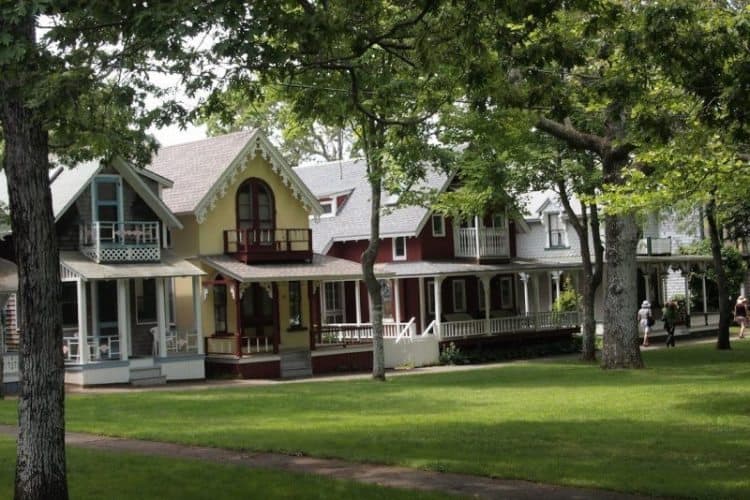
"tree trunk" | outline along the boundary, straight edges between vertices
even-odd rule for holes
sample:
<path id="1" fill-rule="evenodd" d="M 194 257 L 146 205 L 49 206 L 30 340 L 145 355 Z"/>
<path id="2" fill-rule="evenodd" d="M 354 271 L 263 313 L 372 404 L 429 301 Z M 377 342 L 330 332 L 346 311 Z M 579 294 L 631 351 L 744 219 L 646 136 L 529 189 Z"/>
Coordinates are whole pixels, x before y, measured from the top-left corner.
<path id="1" fill-rule="evenodd" d="M 64 375 L 60 299 L 61 292 L 59 259 L 49 184 L 48 134 L 43 128 L 39 116 L 25 106 L 22 94 L 23 82 L 3 80 L 0 75 L 0 113 L 5 143 L 4 168 L 7 176 L 11 225 L 18 269 L 19 287 L 17 297 L 18 319 L 20 331 L 20 391 L 18 404 L 19 424 L 15 486 L 15 499 L 68 499 L 66 475 L 64 404 Z M 12 27 L 18 39 L 24 41 L 27 50 L 34 46 L 34 17 L 28 16 Z M 30 54 L 29 66 L 36 64 Z"/>
<path id="2" fill-rule="evenodd" d="M 716 275 L 716 280 L 718 296 L 719 316 L 719 325 L 716 348 L 718 349 L 725 350 L 731 349 L 729 328 L 731 321 L 731 307 L 729 303 L 728 290 L 729 290 L 728 281 L 722 260 L 721 251 L 721 244 L 716 216 L 716 211 L 715 200 L 711 199 L 706 206 L 705 214 L 708 225 L 713 265 Z"/>
<path id="3" fill-rule="evenodd" d="M 373 331 L 373 379 L 382 381 L 386 380 L 385 369 L 383 328 L 383 307 L 381 287 L 374 273 L 374 266 L 380 241 L 379 231 L 380 219 L 380 207 L 382 183 L 382 162 L 377 146 L 374 142 L 378 140 L 379 129 L 375 124 L 368 122 L 365 126 L 365 155 L 367 163 L 368 178 L 371 190 L 370 237 L 368 245 L 361 258 L 364 279 L 370 299 L 371 307 L 371 320 Z"/>
<path id="4" fill-rule="evenodd" d="M 604 326 L 602 360 L 602 368 L 642 368 L 643 364 L 639 347 L 638 328 L 636 319 L 637 309 L 637 278 L 636 253 L 638 228 L 634 215 L 630 214 L 605 215 L 605 231 L 607 270 L 606 291 L 604 303 Z"/>

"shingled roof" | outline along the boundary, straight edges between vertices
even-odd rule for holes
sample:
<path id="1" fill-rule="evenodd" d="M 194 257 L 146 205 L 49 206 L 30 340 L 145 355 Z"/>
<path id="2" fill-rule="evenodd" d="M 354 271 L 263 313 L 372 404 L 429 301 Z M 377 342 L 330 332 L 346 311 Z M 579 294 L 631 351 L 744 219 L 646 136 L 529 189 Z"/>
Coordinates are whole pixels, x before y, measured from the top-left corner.
<path id="1" fill-rule="evenodd" d="M 160 148 L 153 158 L 148 170 L 173 181 L 172 189 L 163 189 L 162 197 L 169 208 L 178 215 L 195 214 L 200 223 L 216 200 L 222 196 L 239 171 L 243 169 L 247 158 L 255 155 L 258 150 L 269 160 L 274 171 L 283 178 L 284 182 L 312 214 L 320 214 L 321 210 L 317 200 L 268 140 L 257 128 L 177 145 Z"/>
<path id="2" fill-rule="evenodd" d="M 338 241 L 369 239 L 370 231 L 370 186 L 366 176 L 366 163 L 362 158 L 301 166 L 294 169 L 319 200 L 334 194 L 351 192 L 346 202 L 334 217 L 322 217 L 317 221 L 311 221 L 313 237 L 313 248 L 315 252 L 326 253 L 333 242 Z M 416 237 L 430 214 L 430 209 L 420 206 L 408 206 L 385 210 L 381 218 L 381 238 L 400 236 Z M 429 170 L 424 181 L 414 188 L 421 190 L 435 189 L 441 191 L 447 188 L 451 180 L 448 175 Z M 385 192 L 382 197 L 383 202 L 389 198 Z"/>

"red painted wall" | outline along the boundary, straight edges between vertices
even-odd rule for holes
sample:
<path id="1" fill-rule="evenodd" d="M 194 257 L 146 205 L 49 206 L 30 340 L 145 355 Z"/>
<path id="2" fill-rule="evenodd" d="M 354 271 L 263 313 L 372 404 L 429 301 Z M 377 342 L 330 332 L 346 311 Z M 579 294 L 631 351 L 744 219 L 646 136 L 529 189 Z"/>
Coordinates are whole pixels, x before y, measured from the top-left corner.
<path id="1" fill-rule="evenodd" d="M 453 229 L 451 218 L 445 218 L 445 237 L 435 237 L 432 233 L 432 222 L 430 218 L 421 232 L 418 239 L 420 242 L 422 258 L 430 260 L 451 259 L 454 257 Z"/>
<path id="2" fill-rule="evenodd" d="M 340 354 L 335 354 L 323 356 L 312 356 L 312 369 L 314 375 L 329 373 L 363 371 L 372 371 L 373 355 L 371 351 L 344 352 Z"/>

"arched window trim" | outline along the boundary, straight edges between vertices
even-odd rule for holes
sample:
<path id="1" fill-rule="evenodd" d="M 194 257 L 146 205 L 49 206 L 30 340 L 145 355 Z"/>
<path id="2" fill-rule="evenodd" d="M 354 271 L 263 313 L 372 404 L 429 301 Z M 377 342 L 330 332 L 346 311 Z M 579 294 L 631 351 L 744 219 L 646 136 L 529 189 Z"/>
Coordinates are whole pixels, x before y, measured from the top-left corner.
<path id="1" fill-rule="evenodd" d="M 239 197 L 243 190 L 249 186 L 251 190 L 252 213 L 255 215 L 252 221 L 258 221 L 258 188 L 265 189 L 270 199 L 270 228 L 263 229 L 276 229 L 276 220 L 275 197 L 273 191 L 265 181 L 259 178 L 252 177 L 245 180 L 237 189 L 235 196 L 235 208 L 236 228 L 241 230 L 241 224 L 239 202 Z M 247 229 L 261 229 L 252 225 Z"/>

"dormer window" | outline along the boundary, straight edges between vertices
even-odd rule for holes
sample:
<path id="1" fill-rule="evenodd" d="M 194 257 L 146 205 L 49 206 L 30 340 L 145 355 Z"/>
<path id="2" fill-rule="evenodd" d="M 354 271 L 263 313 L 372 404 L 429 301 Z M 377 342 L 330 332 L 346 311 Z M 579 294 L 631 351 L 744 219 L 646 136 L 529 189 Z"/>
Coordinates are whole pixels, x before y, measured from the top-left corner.
<path id="1" fill-rule="evenodd" d="M 320 204 L 323 210 L 321 217 L 331 217 L 336 215 L 337 211 L 337 207 L 336 198 L 332 197 L 333 198 L 328 198 L 320 200 Z"/>
<path id="2" fill-rule="evenodd" d="M 548 238 L 549 248 L 566 248 L 565 235 L 565 229 L 560 217 L 559 213 L 550 213 L 546 214 L 548 234 Z"/>
<path id="3" fill-rule="evenodd" d="M 432 233 L 433 237 L 445 237 L 445 220 L 443 214 L 434 214 L 431 219 L 432 227 Z"/>
<path id="4" fill-rule="evenodd" d="M 406 243 L 406 237 L 396 237 L 392 239 L 393 253 L 393 260 L 406 260 L 407 256 Z"/>

